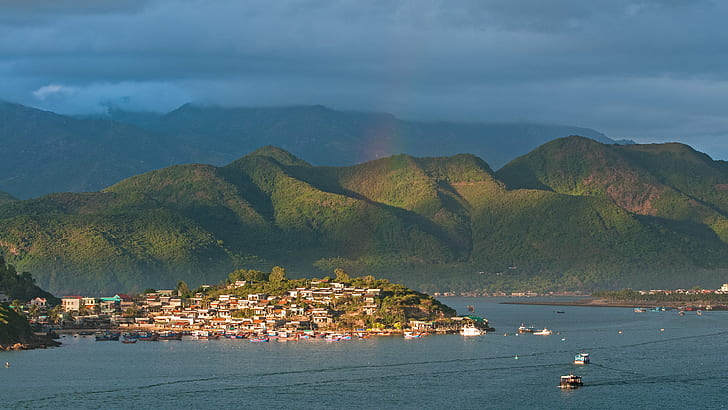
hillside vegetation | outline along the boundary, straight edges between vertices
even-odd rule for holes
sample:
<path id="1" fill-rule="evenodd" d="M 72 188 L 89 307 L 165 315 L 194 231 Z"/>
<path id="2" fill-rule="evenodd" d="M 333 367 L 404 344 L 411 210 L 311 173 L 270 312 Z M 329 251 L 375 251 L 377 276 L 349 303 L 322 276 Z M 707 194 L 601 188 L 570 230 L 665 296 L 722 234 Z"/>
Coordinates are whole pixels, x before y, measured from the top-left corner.
<path id="1" fill-rule="evenodd" d="M 553 140 L 495 172 L 481 158 L 466 154 L 435 158 L 398 155 L 347 167 L 316 167 L 279 148 L 266 146 L 223 167 L 195 164 L 174 166 L 131 177 L 97 193 L 61 194 L 0 205 L 0 245 L 7 260 L 38 278 L 39 285 L 56 293 L 105 293 L 171 287 L 179 278 L 193 285 L 218 282 L 229 272 L 238 268 L 267 270 L 276 265 L 286 265 L 292 277 L 341 268 L 361 274 L 376 274 L 421 290 L 588 290 L 598 288 L 719 286 L 728 272 L 728 166 L 680 144 L 608 146 L 579 136 Z"/>

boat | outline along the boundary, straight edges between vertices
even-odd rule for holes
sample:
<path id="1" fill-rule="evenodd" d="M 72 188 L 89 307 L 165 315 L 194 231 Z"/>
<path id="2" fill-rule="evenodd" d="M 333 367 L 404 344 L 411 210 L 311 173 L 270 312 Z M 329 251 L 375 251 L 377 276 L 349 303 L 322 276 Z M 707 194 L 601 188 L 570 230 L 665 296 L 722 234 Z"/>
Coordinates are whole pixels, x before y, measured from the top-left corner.
<path id="1" fill-rule="evenodd" d="M 215 340 L 219 339 L 219 335 L 213 332 L 206 330 L 198 330 L 193 332 L 193 337 L 199 340 Z"/>
<path id="2" fill-rule="evenodd" d="M 643 313 L 647 312 L 647 309 L 645 308 L 641 308 L 637 307 L 639 308 L 634 308 L 634 313 Z"/>
<path id="3" fill-rule="evenodd" d="M 416 332 L 404 332 L 403 337 L 406 339 L 411 339 L 420 338 L 422 337 L 422 333 Z"/>
<path id="4" fill-rule="evenodd" d="M 342 336 L 339 334 L 326 334 L 325 338 L 325 341 L 330 342 L 337 342 L 341 340 L 342 340 Z"/>
<path id="5" fill-rule="evenodd" d="M 269 342 L 270 339 L 265 335 L 261 336 L 250 337 L 249 342 L 253 343 L 262 342 Z"/>
<path id="6" fill-rule="evenodd" d="M 460 331 L 460 334 L 464 336 L 479 336 L 485 334 L 485 331 L 479 329 L 473 325 L 471 324 L 466 324 L 468 325 L 464 325 Z"/>
<path id="7" fill-rule="evenodd" d="M 589 353 L 580 352 L 582 353 L 577 353 L 574 358 L 574 364 L 578 365 L 582 365 L 590 363 Z"/>
<path id="8" fill-rule="evenodd" d="M 702 310 L 697 310 L 696 313 L 698 315 L 702 315 Z"/>
<path id="9" fill-rule="evenodd" d="M 182 334 L 180 333 L 169 331 L 163 331 L 158 333 L 158 340 L 162 341 L 167 340 L 181 340 L 182 338 Z"/>
<path id="10" fill-rule="evenodd" d="M 136 338 L 128 337 L 123 337 L 125 338 L 121 338 L 121 342 L 125 344 L 133 344 L 137 342 L 137 340 Z"/>
<path id="11" fill-rule="evenodd" d="M 683 311 L 680 311 L 679 310 L 678 315 L 683 316 L 684 316 L 684 312 Z"/>
<path id="12" fill-rule="evenodd" d="M 118 341 L 120 337 L 120 333 L 114 332 L 110 332 L 106 331 L 108 332 L 99 332 L 95 333 L 95 340 L 98 341 Z"/>
<path id="13" fill-rule="evenodd" d="M 583 386 L 583 384 L 581 376 L 577 376 L 572 374 L 568 375 L 562 376 L 561 375 L 559 388 L 566 389 L 574 389 Z"/>
<path id="14" fill-rule="evenodd" d="M 526 326 L 522 323 L 518 330 L 519 333 L 533 333 L 536 331 L 535 327 L 531 326 Z"/>
<path id="15" fill-rule="evenodd" d="M 137 340 L 142 341 L 158 341 L 158 333 L 154 332 L 148 332 L 142 331 L 144 332 L 138 332 L 137 336 Z"/>
<path id="16" fill-rule="evenodd" d="M 546 328 L 544 328 L 541 330 L 533 332 L 533 335 L 552 335 L 553 332 L 550 330 Z"/>

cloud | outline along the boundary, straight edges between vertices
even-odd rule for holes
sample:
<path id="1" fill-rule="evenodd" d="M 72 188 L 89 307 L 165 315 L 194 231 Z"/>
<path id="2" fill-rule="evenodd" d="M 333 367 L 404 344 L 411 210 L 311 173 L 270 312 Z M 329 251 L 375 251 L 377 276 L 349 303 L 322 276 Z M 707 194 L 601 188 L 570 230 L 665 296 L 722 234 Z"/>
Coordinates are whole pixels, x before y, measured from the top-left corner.
<path id="1" fill-rule="evenodd" d="M 324 104 L 345 108 L 387 111 L 406 118 L 481 121 L 527 120 L 566 123 L 597 128 L 615 138 L 700 140 L 721 139 L 728 127 L 719 108 L 726 105 L 728 86 L 728 39 L 722 18 L 728 13 L 727 3 L 714 1 L 652 0 L 475 0 L 327 1 L 311 0 L 247 1 L 155 0 L 117 1 L 44 0 L 35 2 L 5 1 L 0 19 L 0 98 L 65 112 L 98 111 L 110 102 L 161 110 L 193 100 L 231 105 Z M 716 142 L 711 147 L 728 159 L 728 147 Z"/>
<path id="2" fill-rule="evenodd" d="M 50 84 L 41 87 L 31 93 L 39 100 L 44 101 L 50 98 L 63 96 L 64 97 L 72 95 L 75 91 L 74 88 L 56 84 Z"/>

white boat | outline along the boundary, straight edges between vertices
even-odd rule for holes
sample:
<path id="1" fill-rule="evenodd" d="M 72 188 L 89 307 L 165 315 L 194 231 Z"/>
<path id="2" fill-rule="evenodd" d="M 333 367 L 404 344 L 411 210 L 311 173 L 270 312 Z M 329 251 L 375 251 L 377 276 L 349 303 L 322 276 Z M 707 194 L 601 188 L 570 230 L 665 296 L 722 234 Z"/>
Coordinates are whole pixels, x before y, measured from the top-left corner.
<path id="1" fill-rule="evenodd" d="M 573 364 L 577 365 L 584 365 L 590 363 L 590 360 L 589 353 L 582 352 L 577 354 L 576 353 Z"/>
<path id="2" fill-rule="evenodd" d="M 485 334 L 485 331 L 479 329 L 473 325 L 471 324 L 467 324 L 469 325 L 464 325 L 460 332 L 461 335 L 466 336 L 479 336 Z"/>
<path id="3" fill-rule="evenodd" d="M 546 328 L 543 329 L 532 333 L 534 335 L 552 335 L 553 332 L 550 330 Z"/>

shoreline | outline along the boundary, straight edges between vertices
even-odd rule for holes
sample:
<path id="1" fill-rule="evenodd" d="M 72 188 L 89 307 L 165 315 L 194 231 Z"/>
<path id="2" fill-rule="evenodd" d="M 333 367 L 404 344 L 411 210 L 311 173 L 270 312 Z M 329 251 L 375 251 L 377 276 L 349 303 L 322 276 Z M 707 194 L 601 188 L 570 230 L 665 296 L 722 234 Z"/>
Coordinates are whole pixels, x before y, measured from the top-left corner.
<path id="1" fill-rule="evenodd" d="M 590 297 L 587 297 L 573 301 L 509 301 L 501 302 L 501 304 L 528 305 L 561 306 L 607 307 L 624 308 L 649 308 L 659 306 L 674 308 L 685 307 L 708 306 L 703 302 L 676 302 L 672 301 L 654 302 L 633 302 L 621 300 L 609 300 L 604 298 Z"/>

